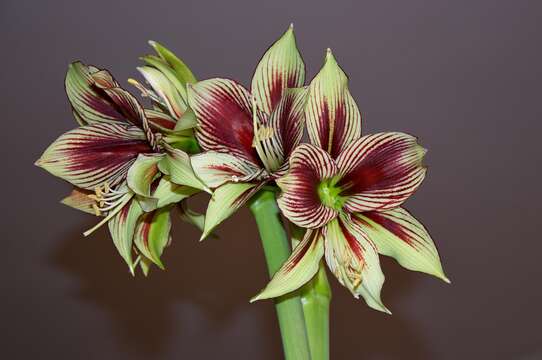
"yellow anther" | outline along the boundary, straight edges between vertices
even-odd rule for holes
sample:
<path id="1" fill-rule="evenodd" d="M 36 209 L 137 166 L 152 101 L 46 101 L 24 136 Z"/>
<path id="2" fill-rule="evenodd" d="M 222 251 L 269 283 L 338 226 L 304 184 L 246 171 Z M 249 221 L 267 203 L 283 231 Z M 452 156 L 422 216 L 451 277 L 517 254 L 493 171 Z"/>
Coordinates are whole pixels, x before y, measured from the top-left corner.
<path id="1" fill-rule="evenodd" d="M 94 211 L 96 216 L 100 216 L 101 214 L 100 208 L 99 208 L 95 202 L 94 204 L 93 202 L 92 207 Z"/>

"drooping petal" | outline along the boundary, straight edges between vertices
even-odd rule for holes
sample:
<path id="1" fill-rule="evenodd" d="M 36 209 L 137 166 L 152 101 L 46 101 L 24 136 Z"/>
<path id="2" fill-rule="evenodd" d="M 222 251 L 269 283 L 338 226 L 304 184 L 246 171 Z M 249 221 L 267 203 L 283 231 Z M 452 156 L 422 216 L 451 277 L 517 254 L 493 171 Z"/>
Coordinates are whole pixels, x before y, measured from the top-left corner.
<path id="1" fill-rule="evenodd" d="M 74 188 L 70 194 L 66 197 L 61 200 L 61 203 L 68 206 L 73 208 L 93 215 L 100 216 L 101 214 L 96 210 L 94 206 L 96 202 L 91 196 L 95 193 L 92 191 L 86 190 L 78 188 Z"/>
<path id="2" fill-rule="evenodd" d="M 161 98 L 166 105 L 170 113 L 174 118 L 179 119 L 186 109 L 186 104 L 178 90 L 166 75 L 154 67 L 149 66 L 137 67 L 138 70 L 153 89 L 156 94 Z"/>
<path id="3" fill-rule="evenodd" d="M 296 247 L 288 259 L 276 273 L 268 284 L 258 295 L 251 299 L 251 302 L 259 300 L 277 297 L 288 293 L 297 289 L 309 281 L 315 275 L 318 270 L 320 261 L 324 253 L 324 240 L 322 234 L 321 229 L 307 231 L 302 241 Z"/>
<path id="4" fill-rule="evenodd" d="M 201 237 L 202 240 L 208 236 L 212 232 L 214 228 L 230 216 L 247 202 L 265 183 L 261 182 L 262 183 L 227 183 L 217 188 L 214 192 L 209 203 L 205 217 L 205 224 L 203 233 Z"/>
<path id="5" fill-rule="evenodd" d="M 193 83 L 197 81 L 194 75 L 188 66 L 172 52 L 168 49 L 162 45 L 154 41 L 149 41 L 149 45 L 151 45 L 160 57 L 162 59 L 173 69 L 177 77 L 182 84 Z"/>
<path id="6" fill-rule="evenodd" d="M 128 170 L 139 154 L 152 152 L 143 132 L 138 127 L 116 124 L 97 123 L 72 130 L 62 135 L 52 144 L 46 150 L 36 164 L 53 174 L 83 189 L 92 190 L 97 186 L 106 183 L 110 186 L 114 186 L 125 180 Z"/>
<path id="7" fill-rule="evenodd" d="M 180 185 L 171 182 L 167 176 L 163 176 L 160 180 L 156 188 L 153 192 L 152 195 L 153 198 L 157 199 L 157 208 L 161 208 L 173 204 L 175 204 L 195 194 L 200 192 L 200 190 L 192 187 Z"/>
<path id="8" fill-rule="evenodd" d="M 242 158 L 229 154 L 212 151 L 208 151 L 203 153 L 197 154 L 191 157 L 192 166 L 195 172 L 198 176 L 208 187 L 213 189 L 218 187 L 227 182 L 249 182 L 255 180 L 262 180 L 265 176 L 265 171 L 254 164 Z"/>
<path id="9" fill-rule="evenodd" d="M 295 37 L 293 30 L 293 26 L 291 26 L 265 53 L 256 68 L 252 81 L 251 92 L 256 98 L 258 104 L 265 113 L 270 114 L 281 99 L 286 88 L 295 88 L 303 86 L 305 78 L 305 66 L 302 58 L 297 48 Z"/>
<path id="10" fill-rule="evenodd" d="M 66 92 L 75 114 L 80 121 L 82 125 L 90 124 L 98 122 L 124 122 L 124 117 L 108 98 L 103 93 L 100 88 L 95 86 L 96 81 L 93 76 L 100 72 L 101 76 L 100 79 L 104 81 L 106 80 L 111 84 L 116 84 L 116 82 L 109 73 L 105 72 L 94 67 L 90 67 L 85 65 L 80 62 L 75 62 L 69 65 L 65 81 Z M 104 77 L 107 73 L 108 78 Z"/>
<path id="11" fill-rule="evenodd" d="M 210 192 L 210 191 L 200 179 L 196 175 L 192 167 L 189 155 L 180 149 L 168 148 L 166 156 L 158 165 L 161 172 L 170 176 L 170 181 L 180 185 L 185 185 L 205 191 Z"/>
<path id="12" fill-rule="evenodd" d="M 283 96 L 274 108 L 267 122 L 258 121 L 258 116 L 254 116 L 255 139 L 254 140 L 257 151 L 266 169 L 270 172 L 275 172 L 284 165 L 285 160 L 289 157 L 294 148 L 300 143 L 303 134 L 304 122 L 304 111 L 307 89 L 303 88 L 297 88 L 295 89 L 288 89 L 283 92 Z M 254 114 L 257 114 L 257 110 L 253 109 Z"/>
<path id="13" fill-rule="evenodd" d="M 294 151 L 290 159 L 290 169 L 288 173 L 277 180 L 277 185 L 281 188 L 282 192 L 277 202 L 284 215 L 291 221 L 297 225 L 306 228 L 317 228 L 322 226 L 337 216 L 337 210 L 324 206 L 321 201 L 317 192 L 318 186 L 321 181 L 332 177 L 336 174 L 337 170 L 335 163 L 328 153 L 321 149 L 309 144 L 301 144 Z"/>
<path id="14" fill-rule="evenodd" d="M 348 89 L 348 78 L 336 61 L 330 50 L 328 49 L 323 67 L 311 82 L 309 88 L 309 93 L 305 112 L 308 132 L 311 143 L 329 152 L 333 158 L 337 157 L 347 145 L 361 136 L 361 116 L 358 108 Z"/>
<path id="15" fill-rule="evenodd" d="M 164 158 L 165 154 L 139 154 L 136 160 L 127 173 L 127 182 L 130 189 L 139 195 L 146 197 L 150 197 L 151 193 L 151 185 L 158 172 L 158 163 Z"/>
<path id="16" fill-rule="evenodd" d="M 374 211 L 362 213 L 358 213 L 353 216 L 353 220 L 359 223 L 377 248 L 379 253 L 395 258 L 402 266 L 410 270 L 423 272 L 437 277 L 449 283 L 449 280 L 444 273 L 437 250 L 433 241 L 424 226 L 412 216 L 409 212 L 402 208 L 391 209 L 393 210 L 381 211 Z"/>
<path id="17" fill-rule="evenodd" d="M 361 295 L 365 300 L 368 306 L 374 309 L 388 313 L 390 313 L 388 309 L 384 306 L 380 298 L 381 289 L 384 281 L 384 277 L 380 265 L 377 250 L 375 246 L 359 226 L 351 221 L 348 217 L 343 215 L 339 218 L 333 220 L 325 227 L 325 256 L 327 264 L 342 285 L 348 288 L 353 295 L 357 298 Z"/>
<path id="18" fill-rule="evenodd" d="M 228 153 L 241 157 L 256 164 L 260 164 L 257 153 L 253 145 L 254 132 L 250 96 L 247 90 L 232 80 L 216 78 L 198 82 L 188 88 L 189 105 L 195 113 L 198 121 L 198 126 L 196 130 L 196 136 L 200 145 L 204 150 Z"/>
<path id="19" fill-rule="evenodd" d="M 138 219 L 143 212 L 137 201 L 131 199 L 108 223 L 109 230 L 115 246 L 120 254 L 128 265 L 132 274 L 134 273 L 134 265 L 132 253 L 133 238 L 137 222 Z"/>
<path id="20" fill-rule="evenodd" d="M 415 137 L 402 133 L 388 132 L 390 133 L 379 133 L 362 137 L 349 145 L 337 159 L 341 179 L 337 185 L 344 189 L 342 195 L 348 197 L 344 207 L 352 212 L 356 212 L 391 209 L 401 205 L 419 186 L 425 177 L 426 169 L 421 163 L 426 150 L 419 145 Z"/>
<path id="21" fill-rule="evenodd" d="M 146 257 L 153 261 L 159 268 L 164 269 L 164 266 L 160 258 L 164 248 L 170 243 L 170 235 L 171 223 L 169 206 L 155 211 L 143 214 L 138 221 L 134 236 L 134 242 L 140 252 Z"/>

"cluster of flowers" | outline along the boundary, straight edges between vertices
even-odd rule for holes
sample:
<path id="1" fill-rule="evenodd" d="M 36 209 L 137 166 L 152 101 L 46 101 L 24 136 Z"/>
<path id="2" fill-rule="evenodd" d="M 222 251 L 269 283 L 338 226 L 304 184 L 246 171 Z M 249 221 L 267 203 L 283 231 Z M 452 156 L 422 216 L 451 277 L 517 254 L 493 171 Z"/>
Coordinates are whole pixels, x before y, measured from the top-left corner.
<path id="1" fill-rule="evenodd" d="M 304 236 L 295 246 L 291 256 L 263 290 L 253 300 L 277 297 L 300 288 L 315 275 L 323 258 L 334 275 L 356 298 L 361 295 L 370 307 L 387 312 L 379 296 L 384 279 L 379 262 L 379 254 L 393 257 L 405 268 L 430 274 L 447 281 L 435 246 L 425 227 L 400 206 L 420 185 L 427 171 L 422 162 L 425 151 L 411 135 L 393 132 L 361 136 L 361 114 L 348 89 L 348 79 L 328 48 L 322 68 L 309 84 L 305 86 L 305 67 L 291 26 L 265 53 L 256 68 L 249 91 L 234 80 L 219 78 L 197 81 L 190 69 L 169 50 L 154 41 L 150 43 L 157 55 L 143 56 L 144 66 L 138 68 L 148 86 L 129 79 L 153 105 L 145 109 L 137 99 L 121 87 L 108 71 L 77 62 L 70 66 L 66 79 L 66 91 L 79 127 L 60 136 L 35 164 L 76 186 L 63 203 L 103 218 L 86 235 L 107 222 L 115 246 L 133 274 L 138 265 L 146 275 L 152 263 L 163 269 L 160 257 L 170 241 L 171 209 L 178 207 L 184 219 L 200 227 L 203 239 L 265 186 L 277 188 L 279 209 L 290 222 L 306 230 Z M 190 210 L 185 201 L 202 190 L 212 194 L 205 217 Z M 309 143 L 301 143 L 306 127 Z"/>

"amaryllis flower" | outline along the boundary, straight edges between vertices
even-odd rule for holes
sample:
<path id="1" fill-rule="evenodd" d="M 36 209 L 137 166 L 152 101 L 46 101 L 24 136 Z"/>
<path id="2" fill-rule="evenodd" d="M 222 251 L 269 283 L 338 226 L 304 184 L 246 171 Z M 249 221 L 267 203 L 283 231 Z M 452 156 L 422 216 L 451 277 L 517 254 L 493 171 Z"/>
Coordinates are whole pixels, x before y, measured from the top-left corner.
<path id="1" fill-rule="evenodd" d="M 384 279 L 379 262 L 378 253 L 394 257 L 405 268 L 434 275 L 446 281 L 436 248 L 428 233 L 421 223 L 400 206 L 420 186 L 427 169 L 421 164 L 425 151 L 411 135 L 393 132 L 361 136 L 361 115 L 347 87 L 347 78 L 328 49 L 324 66 L 310 84 L 306 112 L 306 119 L 311 144 L 301 144 L 291 155 L 289 172 L 276 181 L 282 191 L 278 204 L 284 215 L 296 225 L 307 229 L 303 239 L 268 285 L 254 300 L 276 297 L 299 288 L 316 274 L 322 257 L 341 284 L 347 287 L 356 298 L 361 295 L 370 307 L 388 313 L 379 296 Z"/>
<path id="2" fill-rule="evenodd" d="M 72 207 L 104 217 L 97 225 L 84 234 L 87 235 L 108 221 L 113 241 L 132 272 L 135 264 L 132 258 L 133 243 L 140 259 L 153 261 L 160 266 L 159 254 L 169 239 L 169 224 L 165 219 L 170 207 L 201 190 L 208 190 L 194 174 L 190 164 L 189 155 L 182 150 L 175 148 L 173 143 L 184 136 L 190 136 L 183 130 L 176 131 L 177 119 L 163 112 L 144 109 L 134 97 L 120 86 L 108 71 L 76 62 L 70 66 L 66 79 L 66 90 L 76 118 L 81 126 L 62 135 L 47 149 L 35 164 L 72 184 L 77 188 L 62 202 Z M 173 141 L 167 141 L 173 135 Z"/>
<path id="3" fill-rule="evenodd" d="M 188 87 L 189 104 L 195 113 L 197 118 L 196 137 L 201 147 L 207 151 L 192 157 L 192 164 L 197 174 L 210 188 L 215 189 L 207 210 L 204 232 L 202 238 L 206 237 L 212 229 L 238 209 L 267 182 L 284 173 L 288 165 L 287 159 L 292 151 L 300 142 L 303 131 L 303 117 L 306 89 L 300 88 L 304 83 L 305 73 L 304 63 L 297 48 L 292 26 L 265 53 L 256 68 L 252 81 L 251 92 L 233 80 L 218 78 L 202 81 Z"/>

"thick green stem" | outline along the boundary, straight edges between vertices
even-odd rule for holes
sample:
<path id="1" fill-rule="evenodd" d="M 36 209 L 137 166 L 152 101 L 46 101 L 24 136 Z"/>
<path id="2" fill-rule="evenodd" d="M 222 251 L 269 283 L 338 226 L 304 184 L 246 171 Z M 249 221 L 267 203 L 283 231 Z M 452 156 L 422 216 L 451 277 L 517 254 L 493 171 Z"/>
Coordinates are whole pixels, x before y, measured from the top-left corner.
<path id="1" fill-rule="evenodd" d="M 276 203 L 275 191 L 264 189 L 255 195 L 252 199 L 249 206 L 251 211 L 255 218 L 259 231 L 262 242 L 270 276 L 274 274 L 288 258 L 291 252 L 289 241 L 281 220 L 279 210 Z M 302 304 L 299 296 L 296 292 L 275 299 L 275 303 L 282 340 L 285 357 L 286 360 L 311 360 Z"/>
<path id="2" fill-rule="evenodd" d="M 309 344 L 312 360 L 329 360 L 329 307 L 331 299 L 331 291 L 326 273 L 324 261 L 322 260 L 320 264 L 318 272 L 313 279 L 302 287 L 299 292 L 303 307 Z M 304 234 L 304 230 L 292 224 L 291 228 L 291 232 L 294 242 L 300 241 Z"/>

